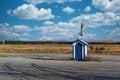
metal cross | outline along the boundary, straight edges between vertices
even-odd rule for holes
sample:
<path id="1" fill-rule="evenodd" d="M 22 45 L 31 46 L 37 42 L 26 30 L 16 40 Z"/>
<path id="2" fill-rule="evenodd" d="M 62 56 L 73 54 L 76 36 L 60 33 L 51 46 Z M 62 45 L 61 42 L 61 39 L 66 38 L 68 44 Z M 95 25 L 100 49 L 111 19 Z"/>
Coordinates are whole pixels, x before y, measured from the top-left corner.
<path id="1" fill-rule="evenodd" d="M 79 34 L 82 40 L 83 32 L 83 26 L 84 26 L 82 22 L 81 24 L 80 33 Z"/>

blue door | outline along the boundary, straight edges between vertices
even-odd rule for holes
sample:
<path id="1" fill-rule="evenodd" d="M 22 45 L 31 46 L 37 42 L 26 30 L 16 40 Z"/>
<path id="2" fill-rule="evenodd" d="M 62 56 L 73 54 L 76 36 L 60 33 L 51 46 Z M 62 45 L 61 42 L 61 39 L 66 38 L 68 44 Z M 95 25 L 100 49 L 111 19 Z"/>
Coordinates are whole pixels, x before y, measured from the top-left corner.
<path id="1" fill-rule="evenodd" d="M 82 45 L 78 43 L 75 48 L 75 52 L 76 56 L 75 55 L 76 60 L 82 60 Z"/>

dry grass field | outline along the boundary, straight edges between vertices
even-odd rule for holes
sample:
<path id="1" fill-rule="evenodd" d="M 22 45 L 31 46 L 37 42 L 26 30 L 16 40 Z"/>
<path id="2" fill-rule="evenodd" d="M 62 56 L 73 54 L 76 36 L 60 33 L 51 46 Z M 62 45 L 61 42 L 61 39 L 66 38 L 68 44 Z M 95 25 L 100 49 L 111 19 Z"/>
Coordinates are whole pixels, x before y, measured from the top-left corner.
<path id="1" fill-rule="evenodd" d="M 120 55 L 120 44 L 93 44 L 89 46 L 88 49 L 88 53 L 92 53 L 103 54 L 107 54 Z"/>
<path id="2" fill-rule="evenodd" d="M 0 53 L 57 53 L 55 54 L 61 53 L 65 54 L 66 53 L 71 53 L 72 47 L 71 49 L 71 45 L 67 44 L 0 44 Z"/>
<path id="3" fill-rule="evenodd" d="M 41 54 L 44 53 L 42 54 L 47 53 L 53 53 L 60 54 L 58 53 L 67 54 L 72 53 L 72 48 L 70 44 L 59 44 L 55 43 L 57 44 L 0 44 L 0 53 L 39 53 Z M 107 54 L 120 55 L 120 44 L 92 44 L 88 46 L 88 53 L 91 54 Z"/>

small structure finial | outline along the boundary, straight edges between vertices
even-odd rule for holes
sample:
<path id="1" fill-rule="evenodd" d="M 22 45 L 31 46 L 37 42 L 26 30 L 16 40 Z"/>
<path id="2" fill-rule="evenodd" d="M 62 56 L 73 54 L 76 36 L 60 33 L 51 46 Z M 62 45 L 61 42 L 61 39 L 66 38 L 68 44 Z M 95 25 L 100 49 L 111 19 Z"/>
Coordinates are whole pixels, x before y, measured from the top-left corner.
<path id="1" fill-rule="evenodd" d="M 84 26 L 82 22 L 81 25 L 79 36 L 79 39 L 82 39 L 83 35 L 83 26 Z"/>
<path id="2" fill-rule="evenodd" d="M 72 48 L 72 53 L 73 59 L 76 59 L 77 61 L 82 60 L 84 60 L 87 55 L 87 49 L 88 43 L 86 43 L 83 39 L 82 41 L 83 33 L 83 25 L 84 27 L 83 23 L 81 23 L 79 37 L 79 39 L 75 41 L 72 45 L 73 45 Z"/>

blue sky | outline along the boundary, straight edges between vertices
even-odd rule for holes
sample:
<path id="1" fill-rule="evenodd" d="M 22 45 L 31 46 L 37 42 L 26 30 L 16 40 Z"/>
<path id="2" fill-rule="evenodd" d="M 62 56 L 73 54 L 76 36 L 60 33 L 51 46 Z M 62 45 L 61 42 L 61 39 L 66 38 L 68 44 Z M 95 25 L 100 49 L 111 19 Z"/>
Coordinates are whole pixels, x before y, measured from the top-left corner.
<path id="1" fill-rule="evenodd" d="M 119 3 L 120 5 L 120 0 L 0 0 L 0 41 L 7 40 L 11 40 L 30 41 L 73 41 L 77 39 L 79 35 L 78 34 L 80 30 L 80 24 L 84 22 L 84 35 L 83 39 L 88 41 L 93 40 L 115 40 L 119 41 L 120 39 L 120 8 Z"/>

